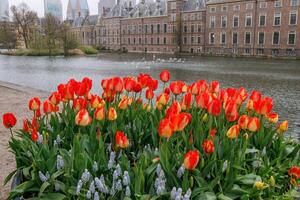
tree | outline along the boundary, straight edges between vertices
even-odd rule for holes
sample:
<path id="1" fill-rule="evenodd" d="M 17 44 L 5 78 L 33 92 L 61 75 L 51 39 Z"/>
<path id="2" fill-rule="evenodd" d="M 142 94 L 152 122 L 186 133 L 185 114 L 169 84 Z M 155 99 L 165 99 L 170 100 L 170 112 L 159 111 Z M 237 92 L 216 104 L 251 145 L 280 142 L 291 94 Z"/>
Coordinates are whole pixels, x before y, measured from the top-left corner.
<path id="1" fill-rule="evenodd" d="M 44 33 L 45 35 L 46 45 L 48 49 L 49 55 L 52 55 L 52 51 L 57 47 L 57 39 L 59 36 L 60 21 L 54 16 L 50 14 L 48 14 L 45 16 L 45 20 L 43 24 Z"/>
<path id="2" fill-rule="evenodd" d="M 78 47 L 78 45 L 79 45 L 76 37 L 71 33 L 69 24 L 65 22 L 62 22 L 60 28 L 60 32 L 59 37 L 60 35 L 60 40 L 61 40 L 64 52 L 64 55 L 67 56 L 68 54 L 70 49 L 74 49 Z"/>
<path id="3" fill-rule="evenodd" d="M 14 25 L 10 22 L 9 22 L 3 21 L 5 22 L 1 22 L 0 31 L 0 47 L 5 48 L 9 50 L 15 48 L 17 40 L 17 36 Z"/>
<path id="4" fill-rule="evenodd" d="M 33 27 L 35 24 L 38 18 L 37 17 L 37 13 L 28 9 L 30 8 L 25 3 L 21 3 L 21 4 L 16 7 L 17 6 L 12 6 L 11 9 L 13 20 L 16 24 L 18 28 L 19 34 L 23 37 L 26 49 L 28 46 L 30 38 L 30 34 L 32 31 Z"/>

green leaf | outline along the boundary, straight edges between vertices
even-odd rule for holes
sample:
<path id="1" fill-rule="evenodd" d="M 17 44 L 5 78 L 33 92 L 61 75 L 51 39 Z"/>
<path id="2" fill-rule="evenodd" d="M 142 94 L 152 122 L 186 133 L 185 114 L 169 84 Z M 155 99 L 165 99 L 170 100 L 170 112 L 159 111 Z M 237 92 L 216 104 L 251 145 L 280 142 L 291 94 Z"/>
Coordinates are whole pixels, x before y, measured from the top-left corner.
<path id="1" fill-rule="evenodd" d="M 12 178 L 16 173 L 18 170 L 15 170 L 12 172 L 5 178 L 3 186 L 4 185 L 5 186 Z"/>
<path id="2" fill-rule="evenodd" d="M 47 188 L 48 187 L 51 185 L 49 182 L 44 182 L 41 186 L 39 193 L 38 197 L 39 196 L 40 197 Z"/>
<path id="3" fill-rule="evenodd" d="M 212 192 L 204 192 L 206 193 L 202 193 L 197 199 L 202 200 L 216 200 L 217 199 L 215 194 Z"/>
<path id="4" fill-rule="evenodd" d="M 217 199 L 220 200 L 231 200 L 233 199 L 229 197 L 224 195 L 222 192 L 220 195 L 218 195 Z"/>
<path id="5" fill-rule="evenodd" d="M 55 200 L 53 199 L 58 200 L 65 200 L 66 198 L 66 196 L 60 193 L 47 193 L 49 194 L 44 194 L 40 197 L 36 198 L 31 198 L 28 200 Z"/>
<path id="6" fill-rule="evenodd" d="M 245 174 L 247 175 L 237 177 L 237 181 L 241 183 L 241 184 L 248 185 L 255 185 L 253 184 L 257 181 L 261 181 L 261 177 L 254 174 Z"/>

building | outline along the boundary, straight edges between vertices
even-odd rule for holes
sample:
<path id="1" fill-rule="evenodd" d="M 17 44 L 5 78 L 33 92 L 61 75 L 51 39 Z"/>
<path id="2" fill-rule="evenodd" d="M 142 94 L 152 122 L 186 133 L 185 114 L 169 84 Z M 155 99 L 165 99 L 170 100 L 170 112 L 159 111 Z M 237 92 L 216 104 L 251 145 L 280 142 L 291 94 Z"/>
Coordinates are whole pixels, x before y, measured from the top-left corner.
<path id="1" fill-rule="evenodd" d="M 89 14 L 89 9 L 88 5 L 87 0 L 69 0 L 67 10 L 67 20 L 75 20 L 80 17 L 86 18 Z"/>
<path id="2" fill-rule="evenodd" d="M 44 0 L 44 10 L 45 16 L 48 14 L 50 14 L 55 17 L 61 21 L 63 20 L 62 5 L 62 4 L 61 0 Z"/>
<path id="3" fill-rule="evenodd" d="M 0 0 L 0 21 L 9 21 L 9 5 L 8 0 Z"/>
<path id="4" fill-rule="evenodd" d="M 300 56 L 300 38 L 295 36 L 300 32 L 300 26 L 298 25 L 300 8 L 299 5 L 299 0 L 250 0 L 246 1 L 240 0 L 211 0 L 207 3 L 206 26 L 206 41 L 208 41 L 206 45 L 206 53 L 213 54 L 247 56 Z"/>
<path id="5" fill-rule="evenodd" d="M 300 31 L 299 21 L 300 5 L 299 0 L 183 0 L 140 0 L 138 4 L 131 0 L 118 0 L 114 6 L 108 12 L 104 12 L 98 19 L 93 35 L 95 45 L 102 47 L 103 49 L 120 50 L 127 52 L 173 53 L 186 53 L 215 55 L 246 56 L 265 56 L 300 57 L 300 37 L 297 37 Z"/>

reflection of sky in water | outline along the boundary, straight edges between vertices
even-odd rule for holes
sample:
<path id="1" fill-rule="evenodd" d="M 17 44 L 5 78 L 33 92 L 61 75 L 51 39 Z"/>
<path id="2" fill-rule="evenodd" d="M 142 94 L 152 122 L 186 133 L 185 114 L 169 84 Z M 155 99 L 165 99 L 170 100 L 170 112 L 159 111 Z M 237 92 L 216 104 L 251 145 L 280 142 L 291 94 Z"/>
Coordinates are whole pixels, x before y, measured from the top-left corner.
<path id="1" fill-rule="evenodd" d="M 226 58 L 197 58 L 191 57 L 175 59 L 167 57 L 155 58 L 151 56 L 125 54 L 104 54 L 97 57 L 58 58 L 52 59 L 45 57 L 10 57 L 0 56 L 0 80 L 14 83 L 49 91 L 55 90 L 58 83 L 66 82 L 71 77 L 79 79 L 85 76 L 91 77 L 94 82 L 94 92 L 100 93 L 100 80 L 112 76 L 134 76 L 140 73 L 150 73 L 153 77 L 157 78 L 161 69 L 168 68 L 171 72 L 171 76 L 172 80 L 179 79 L 189 83 L 201 79 L 205 79 L 208 81 L 217 80 L 221 83 L 223 87 L 239 87 L 243 86 L 249 91 L 256 89 L 273 98 L 275 106 L 274 110 L 280 114 L 282 120 L 287 118 L 290 123 L 290 132 L 299 138 L 300 136 L 300 61 L 295 61 L 242 59 Z"/>

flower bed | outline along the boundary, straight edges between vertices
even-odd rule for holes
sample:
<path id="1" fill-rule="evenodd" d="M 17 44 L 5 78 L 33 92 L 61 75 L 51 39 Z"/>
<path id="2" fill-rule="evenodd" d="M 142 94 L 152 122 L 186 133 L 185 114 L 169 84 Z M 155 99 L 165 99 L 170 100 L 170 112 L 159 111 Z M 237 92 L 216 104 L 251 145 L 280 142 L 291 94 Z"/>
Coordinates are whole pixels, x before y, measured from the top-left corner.
<path id="1" fill-rule="evenodd" d="M 41 104 L 40 99 L 35 97 L 29 101 L 29 108 L 34 114 L 33 120 L 24 119 L 22 130 L 12 132 L 16 120 L 13 114 L 8 113 L 3 116 L 3 123 L 11 132 L 10 149 L 15 155 L 17 169 L 6 178 L 6 184 L 16 172 L 20 173 L 22 182 L 9 193 L 9 200 L 21 195 L 25 198 L 50 199 L 169 199 L 175 200 L 200 199 L 219 199 L 223 200 L 238 199 L 293 199 L 299 196 L 297 189 L 300 177 L 300 144 L 283 136 L 288 128 L 288 121 L 278 122 L 278 115 L 272 111 L 273 103 L 271 98 L 262 96 L 261 92 L 253 91 L 249 96 L 244 88 L 231 88 L 221 89 L 217 80 L 210 83 L 200 80 L 189 85 L 181 81 L 174 81 L 169 84 L 170 75 L 168 71 L 162 71 L 159 78 L 163 83 L 163 91 L 154 98 L 159 82 L 147 74 L 140 74 L 137 78 L 131 77 L 122 78 L 118 77 L 102 80 L 103 93 L 101 98 L 91 93 L 92 81 L 88 78 L 78 81 L 71 79 L 68 83 L 59 85 L 57 91 Z"/>

